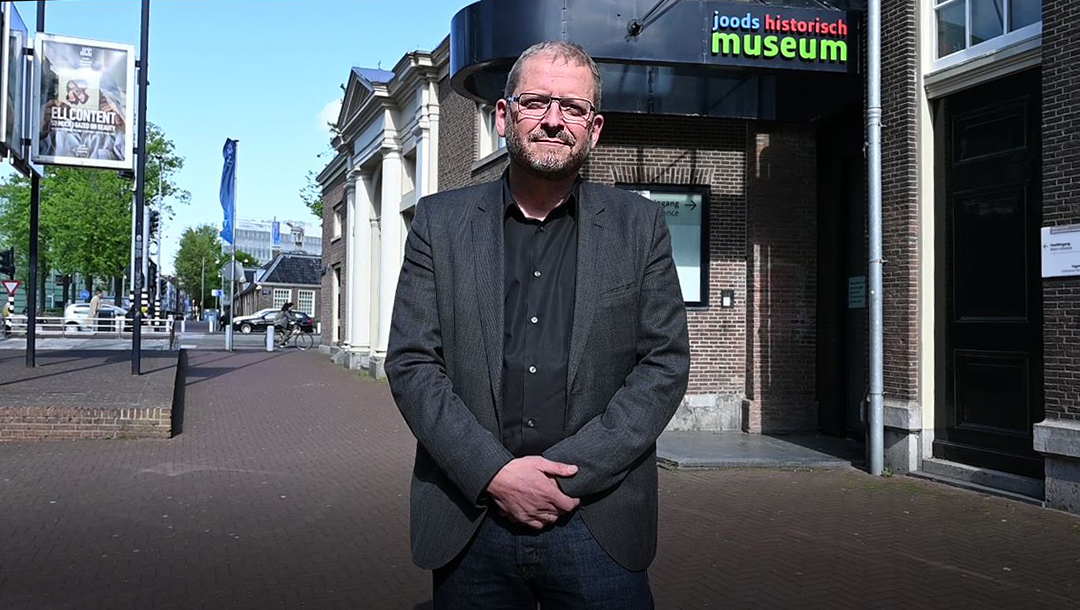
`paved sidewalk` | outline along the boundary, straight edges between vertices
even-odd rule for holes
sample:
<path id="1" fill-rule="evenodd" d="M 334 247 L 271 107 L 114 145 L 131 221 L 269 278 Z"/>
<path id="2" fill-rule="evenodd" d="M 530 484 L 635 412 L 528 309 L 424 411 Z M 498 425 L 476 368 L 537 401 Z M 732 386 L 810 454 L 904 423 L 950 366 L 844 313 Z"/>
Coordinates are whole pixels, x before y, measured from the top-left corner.
<path id="1" fill-rule="evenodd" d="M 408 553 L 408 478 L 413 452 L 412 437 L 392 404 L 387 387 L 333 365 L 316 352 L 219 352 L 201 349 L 191 352 L 184 433 L 170 440 L 0 444 L 0 609 L 401 608 L 416 610 L 430 608 L 429 575 L 411 565 Z M 659 556 L 650 572 L 659 608 L 1080 608 L 1080 518 L 904 477 L 874 478 L 852 469 L 813 472 L 773 469 L 660 471 L 661 517 Z"/>

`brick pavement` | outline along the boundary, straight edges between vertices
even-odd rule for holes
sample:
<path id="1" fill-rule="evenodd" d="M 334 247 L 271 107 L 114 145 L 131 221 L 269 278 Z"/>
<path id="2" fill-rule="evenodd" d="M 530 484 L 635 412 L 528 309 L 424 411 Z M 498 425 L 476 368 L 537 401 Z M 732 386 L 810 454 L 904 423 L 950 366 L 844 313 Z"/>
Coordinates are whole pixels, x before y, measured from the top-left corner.
<path id="1" fill-rule="evenodd" d="M 387 387 L 330 364 L 316 353 L 191 351 L 184 433 L 170 440 L 0 444 L 0 609 L 428 608 L 428 574 L 412 566 L 408 556 L 407 484 L 413 446 L 409 432 L 391 403 Z M 662 471 L 660 553 L 651 573 L 659 608 L 1079 608 L 1080 520 L 1071 516 L 906 478 L 876 479 L 857 471 L 787 472 L 772 470 Z"/>

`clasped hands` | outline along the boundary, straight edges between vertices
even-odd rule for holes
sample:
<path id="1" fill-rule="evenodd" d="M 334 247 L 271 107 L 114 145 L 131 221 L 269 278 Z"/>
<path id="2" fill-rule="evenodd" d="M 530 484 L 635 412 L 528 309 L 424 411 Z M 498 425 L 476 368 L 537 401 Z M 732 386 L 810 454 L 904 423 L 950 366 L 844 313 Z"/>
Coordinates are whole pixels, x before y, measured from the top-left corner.
<path id="1" fill-rule="evenodd" d="M 556 483 L 556 477 L 569 477 L 577 474 L 577 466 L 551 461 L 539 456 L 528 456 L 511 460 L 499 471 L 488 485 L 487 492 L 495 502 L 501 515 L 535 529 L 541 529 L 557 521 L 559 517 L 576 509 L 581 500 L 565 495 Z"/>

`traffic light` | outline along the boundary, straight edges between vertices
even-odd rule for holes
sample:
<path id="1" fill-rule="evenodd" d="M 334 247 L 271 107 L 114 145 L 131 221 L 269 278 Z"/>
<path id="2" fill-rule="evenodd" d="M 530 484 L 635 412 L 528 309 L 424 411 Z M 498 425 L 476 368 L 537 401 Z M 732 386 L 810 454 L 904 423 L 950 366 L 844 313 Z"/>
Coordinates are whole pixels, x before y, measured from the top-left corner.
<path id="1" fill-rule="evenodd" d="M 15 266 L 14 249 L 13 247 L 0 252 L 0 273 L 7 274 L 13 280 L 16 269 Z"/>
<path id="2" fill-rule="evenodd" d="M 157 236 L 160 224 L 160 212 L 157 210 L 151 210 L 149 214 L 149 227 L 148 231 L 150 236 Z"/>
<path id="3" fill-rule="evenodd" d="M 143 288 L 148 292 L 156 293 L 157 287 L 157 282 L 158 268 L 156 263 L 151 259 L 148 266 L 148 276 L 147 286 Z"/>

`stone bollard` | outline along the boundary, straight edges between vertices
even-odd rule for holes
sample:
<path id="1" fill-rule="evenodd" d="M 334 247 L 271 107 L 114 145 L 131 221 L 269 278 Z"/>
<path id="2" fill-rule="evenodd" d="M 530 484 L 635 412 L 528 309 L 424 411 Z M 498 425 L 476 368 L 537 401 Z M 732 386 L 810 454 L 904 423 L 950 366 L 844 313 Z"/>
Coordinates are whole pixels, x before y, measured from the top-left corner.
<path id="1" fill-rule="evenodd" d="M 274 325 L 268 325 L 266 329 L 266 352 L 274 352 L 274 333 L 275 329 Z"/>
<path id="2" fill-rule="evenodd" d="M 182 318 L 181 321 L 180 328 L 180 332 L 185 334 L 186 330 L 186 318 Z"/>

